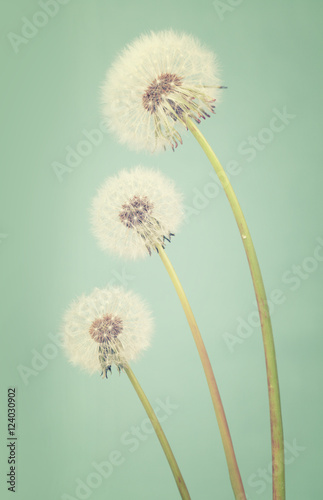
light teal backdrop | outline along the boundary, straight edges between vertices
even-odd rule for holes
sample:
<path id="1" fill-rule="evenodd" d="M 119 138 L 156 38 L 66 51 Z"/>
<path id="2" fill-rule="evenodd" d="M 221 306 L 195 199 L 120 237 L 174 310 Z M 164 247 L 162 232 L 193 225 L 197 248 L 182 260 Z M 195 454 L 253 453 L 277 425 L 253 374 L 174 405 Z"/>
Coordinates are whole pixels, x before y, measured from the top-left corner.
<path id="1" fill-rule="evenodd" d="M 207 345 L 224 403 L 249 500 L 270 500 L 271 490 L 268 468 L 271 459 L 266 379 L 261 333 L 256 324 L 254 297 L 248 267 L 234 219 L 223 192 L 216 193 L 210 167 L 194 139 L 185 134 L 183 147 L 157 156 L 131 153 L 106 134 L 71 171 L 58 178 L 53 169 L 55 162 L 65 163 L 67 150 L 78 148 L 86 133 L 100 127 L 99 87 L 118 50 L 144 31 L 172 28 L 194 34 L 218 54 L 226 89 L 216 115 L 200 126 L 225 166 L 234 159 L 239 167 L 232 181 L 252 232 L 269 296 L 273 301 L 273 321 L 279 370 L 286 444 L 286 471 L 288 499 L 322 499 L 321 477 L 322 459 L 322 306 L 323 248 L 322 205 L 322 48 L 321 25 L 323 6 L 318 0 L 257 1 L 253 0 L 194 1 L 184 0 L 107 2 L 103 0 L 55 1 L 18 0 L 2 4 L 2 148 L 1 215 L 0 219 L 1 313 L 1 498 L 61 500 L 69 498 L 159 500 L 179 498 L 176 487 L 155 435 L 144 434 L 134 442 L 128 436 L 144 423 L 145 413 L 126 377 L 114 374 L 107 382 L 71 366 L 55 343 L 65 308 L 76 296 L 112 282 L 127 285 L 149 300 L 157 326 L 152 347 L 133 367 L 154 407 L 168 400 L 173 405 L 162 423 L 194 500 L 233 499 L 220 439 L 202 370 L 179 302 L 157 255 L 140 262 L 126 262 L 100 252 L 89 228 L 89 206 L 98 187 L 108 175 L 137 164 L 159 167 L 184 192 L 186 205 L 195 210 L 167 250 L 184 285 Z M 17 494 L 7 492 L 6 404 L 7 388 L 17 387 Z M 94 462 L 110 461 L 113 450 L 120 451 L 119 460 L 108 477 L 96 483 Z M 284 113 L 281 130 L 269 133 L 274 115 Z M 90 490 L 75 492 L 80 480 L 92 485 Z M 52 18 L 44 13 L 50 3 Z M 247 145 L 257 137 L 257 146 Z"/>

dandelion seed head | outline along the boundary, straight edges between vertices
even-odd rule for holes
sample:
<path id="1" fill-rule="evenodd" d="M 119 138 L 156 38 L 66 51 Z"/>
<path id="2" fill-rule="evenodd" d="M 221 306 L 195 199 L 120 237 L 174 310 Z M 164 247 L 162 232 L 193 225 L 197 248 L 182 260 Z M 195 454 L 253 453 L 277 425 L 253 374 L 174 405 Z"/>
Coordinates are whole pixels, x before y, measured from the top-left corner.
<path id="1" fill-rule="evenodd" d="M 133 259 L 144 258 L 155 250 L 157 245 L 164 246 L 166 240 L 170 240 L 178 229 L 183 218 L 182 196 L 175 188 L 173 182 L 156 170 L 144 168 L 140 166 L 129 170 L 124 170 L 115 176 L 107 179 L 94 198 L 92 206 L 92 225 L 94 234 L 103 250 L 111 251 L 122 257 Z"/>
<path id="2" fill-rule="evenodd" d="M 120 371 L 126 362 L 135 360 L 149 345 L 153 326 L 151 314 L 145 302 L 137 295 L 120 287 L 100 289 L 96 288 L 90 295 L 80 297 L 70 306 L 65 315 L 63 325 L 63 345 L 70 360 L 74 365 L 79 365 L 90 373 L 102 372 L 105 377 L 114 364 Z"/>
<path id="3" fill-rule="evenodd" d="M 219 70 L 214 54 L 206 48 L 193 36 L 168 30 L 141 36 L 127 46 L 115 61 L 107 74 L 102 89 L 103 112 L 109 128 L 119 139 L 121 143 L 126 143 L 133 150 L 146 150 L 153 152 L 177 147 L 182 141 L 181 134 L 186 128 L 185 121 L 187 117 L 199 122 L 214 113 L 215 102 L 219 97 L 220 81 L 218 77 Z"/>

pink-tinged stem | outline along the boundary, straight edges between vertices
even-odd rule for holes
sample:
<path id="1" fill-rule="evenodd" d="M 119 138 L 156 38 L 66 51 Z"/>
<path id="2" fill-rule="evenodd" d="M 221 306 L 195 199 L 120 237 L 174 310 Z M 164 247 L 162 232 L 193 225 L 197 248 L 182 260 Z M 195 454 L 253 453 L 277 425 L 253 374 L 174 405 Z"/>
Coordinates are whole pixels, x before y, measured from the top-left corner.
<path id="1" fill-rule="evenodd" d="M 278 376 L 275 349 L 272 328 L 266 294 L 258 261 L 255 250 L 248 227 L 235 193 L 223 168 L 215 154 L 206 140 L 194 123 L 189 119 L 186 120 L 187 126 L 199 143 L 212 165 L 221 182 L 235 217 L 240 233 L 247 257 L 250 269 L 257 301 L 261 325 L 264 348 L 266 363 L 270 411 L 271 433 L 272 459 L 273 495 L 274 500 L 285 500 L 285 477 L 284 454 L 283 429 Z"/>
<path id="2" fill-rule="evenodd" d="M 160 244 L 156 246 L 161 259 L 173 283 L 183 308 L 193 336 L 202 364 L 204 370 L 212 400 L 218 424 L 223 445 L 228 467 L 231 484 L 236 500 L 246 500 L 244 489 L 233 446 L 229 429 L 224 410 L 219 392 L 212 368 L 202 337 L 185 293 L 177 275 L 166 253 Z"/>

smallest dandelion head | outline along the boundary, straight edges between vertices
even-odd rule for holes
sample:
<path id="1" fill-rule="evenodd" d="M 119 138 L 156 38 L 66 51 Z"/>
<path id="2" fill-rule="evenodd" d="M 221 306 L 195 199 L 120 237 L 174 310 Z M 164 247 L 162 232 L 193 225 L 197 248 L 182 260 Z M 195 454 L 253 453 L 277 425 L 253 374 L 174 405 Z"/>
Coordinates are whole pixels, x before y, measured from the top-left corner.
<path id="1" fill-rule="evenodd" d="M 105 288 L 103 289 L 95 289 L 90 295 L 81 297 L 72 304 L 65 315 L 63 329 L 65 350 L 73 364 L 78 364 L 91 373 L 100 371 L 105 378 L 114 364 L 120 372 L 128 362 L 137 358 L 139 354 L 149 346 L 152 329 L 152 321 L 150 312 L 142 299 L 132 292 L 119 288 Z"/>
<path id="2" fill-rule="evenodd" d="M 93 202 L 92 209 L 92 220 L 94 233 L 103 249 L 111 251 L 125 257 L 134 259 L 150 255 L 160 246 L 164 247 L 166 241 L 170 241 L 180 225 L 183 215 L 182 196 L 175 189 L 173 183 L 158 171 L 141 167 L 136 167 L 129 171 L 123 170 L 117 176 L 108 178 L 99 191 Z"/>

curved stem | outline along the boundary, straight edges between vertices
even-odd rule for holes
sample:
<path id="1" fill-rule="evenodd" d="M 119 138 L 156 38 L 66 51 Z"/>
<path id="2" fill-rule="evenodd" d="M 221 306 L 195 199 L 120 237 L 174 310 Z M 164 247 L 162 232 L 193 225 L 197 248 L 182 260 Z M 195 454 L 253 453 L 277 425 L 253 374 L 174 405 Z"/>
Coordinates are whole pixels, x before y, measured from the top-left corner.
<path id="1" fill-rule="evenodd" d="M 173 283 L 183 308 L 193 336 L 203 367 L 211 396 L 218 424 L 225 453 L 231 482 L 234 493 L 237 500 L 246 500 L 244 489 L 235 455 L 231 438 L 224 410 L 219 392 L 208 355 L 197 324 L 187 298 L 177 275 L 167 255 L 161 245 L 157 245 L 157 249 L 163 263 Z"/>
<path id="2" fill-rule="evenodd" d="M 162 447 L 167 459 L 173 474 L 182 499 L 186 500 L 190 500 L 190 496 L 183 478 L 175 458 L 165 435 L 155 413 L 146 396 L 138 381 L 129 365 L 125 365 L 124 369 L 138 396 L 145 409 Z"/>
<path id="3" fill-rule="evenodd" d="M 279 387 L 276 358 L 272 328 L 266 294 L 258 261 L 255 250 L 248 227 L 235 193 L 223 168 L 215 154 L 206 140 L 194 123 L 189 119 L 186 120 L 187 126 L 199 143 L 212 165 L 221 182 L 235 217 L 240 233 L 247 257 L 251 273 L 258 306 L 262 332 L 266 363 L 269 398 L 271 430 L 272 462 L 273 488 L 273 500 L 285 500 L 285 495 L 284 444 L 283 439 L 283 430 Z"/>

